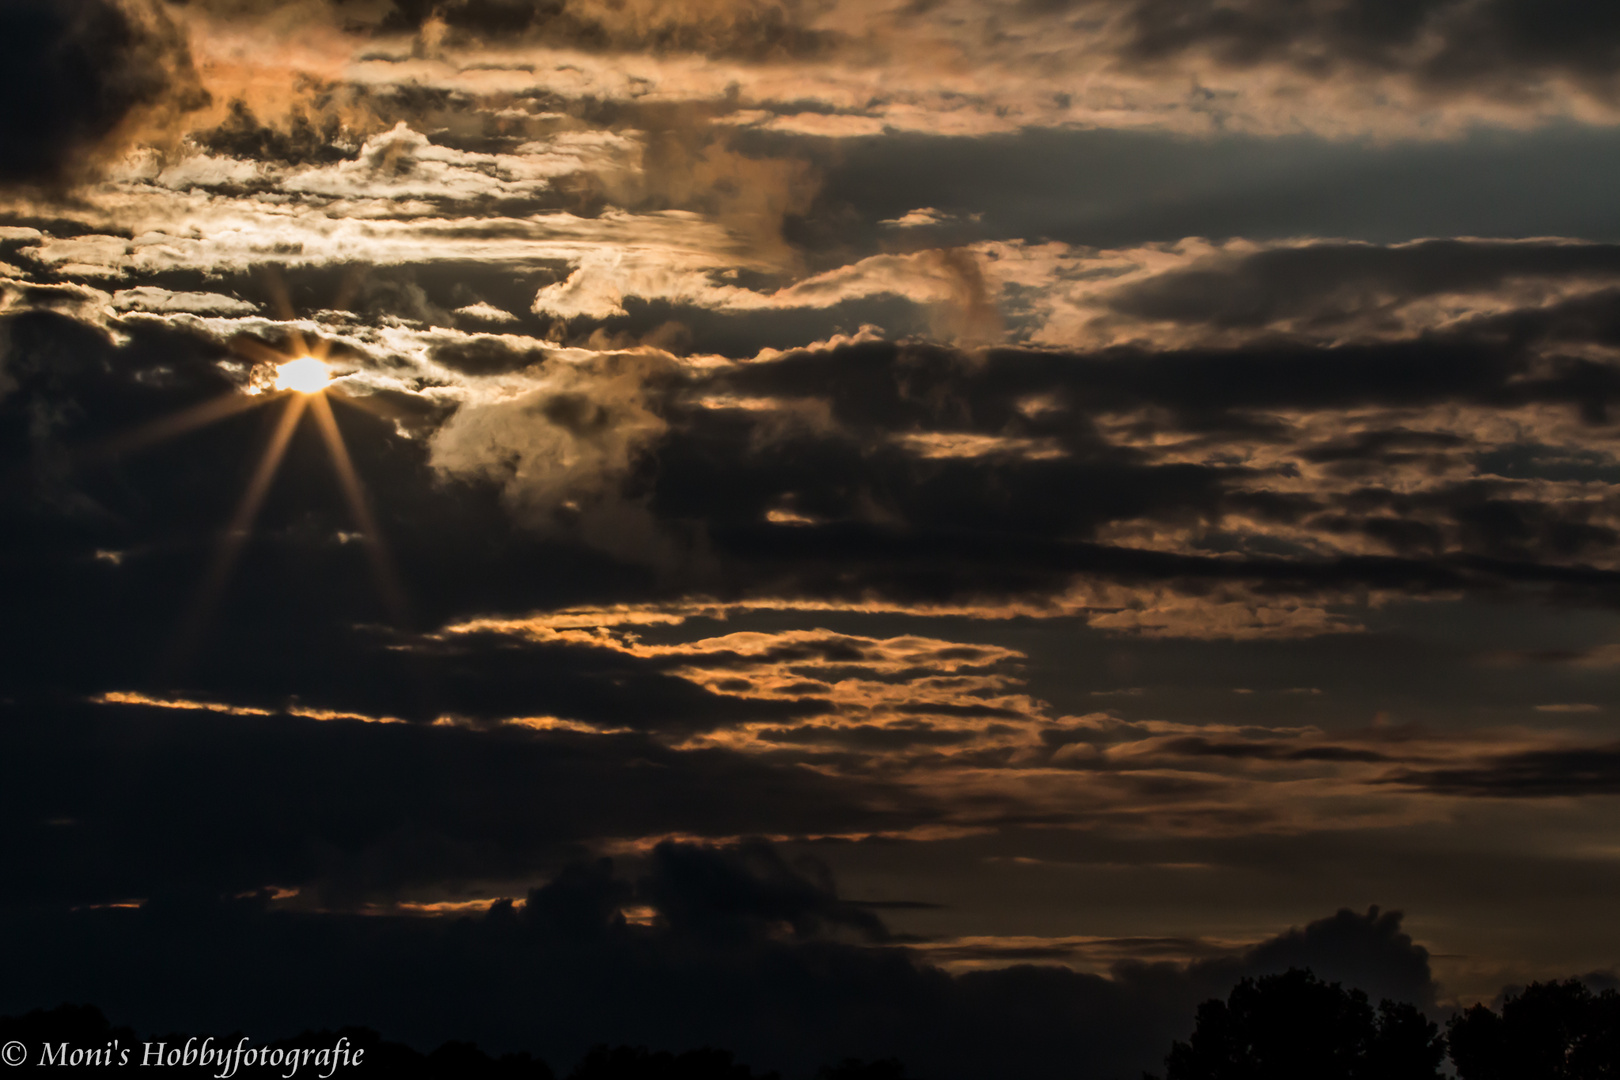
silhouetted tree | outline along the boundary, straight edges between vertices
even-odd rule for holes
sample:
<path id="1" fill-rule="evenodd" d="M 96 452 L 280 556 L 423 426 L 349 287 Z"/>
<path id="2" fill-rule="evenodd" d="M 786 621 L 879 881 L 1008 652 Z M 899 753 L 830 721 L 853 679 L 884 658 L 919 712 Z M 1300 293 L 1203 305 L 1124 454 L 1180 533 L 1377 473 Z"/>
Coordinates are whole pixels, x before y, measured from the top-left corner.
<path id="1" fill-rule="evenodd" d="M 1368 1050 L 1365 1065 L 1359 1076 L 1389 1080 L 1426 1080 L 1440 1075 L 1439 1068 L 1445 1056 L 1445 1042 L 1439 1031 L 1439 1026 L 1411 1004 L 1386 1000 L 1380 1001 L 1377 1032 Z"/>
<path id="2" fill-rule="evenodd" d="M 66 1044 L 87 1049 L 107 1047 L 116 1044 L 122 1049 L 138 1046 L 137 1036 L 131 1027 L 113 1027 L 101 1011 L 93 1005 L 62 1004 L 53 1009 L 35 1009 L 20 1017 L 0 1017 L 0 1043 L 20 1042 L 27 1049 L 29 1066 L 34 1066 L 41 1046 Z"/>
<path id="3" fill-rule="evenodd" d="M 134 1046 L 134 1028 L 115 1028 L 96 1006 L 68 1006 L 64 1004 L 53 1009 L 35 1009 L 19 1017 L 0 1017 L 0 1041 L 17 1041 L 25 1046 L 38 1046 L 43 1043 L 70 1043 L 76 1046 L 97 1046 L 115 1040 L 122 1040 L 125 1046 Z"/>
<path id="4" fill-rule="evenodd" d="M 1477 1005 L 1454 1017 L 1448 1024 L 1449 1054 L 1463 1080 L 1518 1080 L 1533 1077 L 1537 1080 L 1620 1080 L 1620 995 L 1611 989 L 1597 995 L 1576 979 L 1563 982 L 1535 983 L 1505 1000 L 1500 1015 L 1483 1005 Z"/>
<path id="5" fill-rule="evenodd" d="M 1166 1059 L 1167 1080 L 1438 1080 L 1445 1049 L 1438 1027 L 1412 1006 L 1384 1001 L 1375 1011 L 1363 992 L 1319 981 L 1310 970 L 1291 969 L 1284 974 L 1241 980 L 1224 1002 L 1213 998 L 1199 1007 L 1194 1031 L 1187 1043 L 1176 1041 Z"/>
<path id="6" fill-rule="evenodd" d="M 904 1065 L 897 1059 L 890 1058 L 869 1062 L 865 1062 L 852 1058 L 847 1058 L 835 1065 L 825 1066 L 817 1073 L 817 1080 L 907 1080 Z"/>
<path id="7" fill-rule="evenodd" d="M 358 1051 L 360 1063 L 346 1065 L 335 1075 L 387 1077 L 391 1080 L 556 1080 L 547 1064 L 526 1052 L 492 1056 L 470 1042 L 449 1041 L 427 1055 L 403 1043 L 391 1042 L 369 1028 L 345 1027 L 338 1030 L 310 1030 L 262 1045 L 283 1050 L 310 1050 L 312 1055 L 344 1043 L 352 1061 Z M 144 1045 L 161 1043 L 176 1051 L 205 1037 L 181 1032 L 142 1037 L 129 1027 L 113 1027 L 96 1006 L 65 1004 L 50 1010 L 35 1010 L 21 1017 L 0 1017 L 0 1043 L 20 1041 L 28 1051 L 28 1064 L 34 1065 L 44 1044 L 90 1050 L 109 1048 L 110 1065 L 94 1064 L 96 1076 L 148 1076 L 151 1070 L 140 1065 Z M 648 1048 L 595 1046 L 570 1072 L 568 1080 L 782 1080 L 777 1072 L 755 1073 L 726 1050 L 706 1047 L 677 1054 Z M 910 1080 L 901 1062 L 892 1058 L 870 1062 L 850 1059 L 820 1069 L 817 1080 Z M 165 1075 L 211 1077 L 218 1071 L 218 1064 L 165 1065 Z M 215 1048 L 236 1046 L 240 1032 L 211 1036 Z M 125 1064 L 113 1048 L 130 1051 Z"/>
<path id="8" fill-rule="evenodd" d="M 375 1031 L 363 1028 L 346 1027 L 338 1031 L 306 1031 L 296 1036 L 271 1043 L 273 1047 L 310 1049 L 316 1051 L 331 1047 L 341 1038 L 346 1038 L 351 1047 L 366 1051 L 362 1064 L 356 1068 L 338 1069 L 335 1076 L 384 1076 L 403 1080 L 554 1080 L 554 1074 L 547 1064 L 527 1053 L 492 1056 L 469 1042 L 449 1041 L 426 1055 L 404 1044 L 386 1041 Z"/>
<path id="9" fill-rule="evenodd" d="M 730 1052 L 708 1047 L 676 1054 L 665 1051 L 651 1052 L 643 1047 L 616 1047 L 596 1046 L 576 1065 L 568 1080 L 780 1080 L 775 1072 L 756 1076 L 746 1065 L 735 1062 Z"/>
<path id="10" fill-rule="evenodd" d="M 344 1039 L 350 1051 L 364 1051 L 359 1064 L 347 1066 L 333 1074 L 348 1077 L 386 1077 L 390 1080 L 555 1080 L 548 1065 L 526 1053 L 493 1057 L 469 1042 L 448 1042 L 428 1055 L 402 1043 L 385 1041 L 375 1030 L 347 1026 L 339 1030 L 308 1031 L 266 1044 L 270 1048 L 328 1050 Z M 19 1017 L 0 1017 L 0 1043 L 22 1042 L 29 1066 L 35 1066 L 45 1045 L 90 1051 L 109 1049 L 108 1064 L 90 1063 L 81 1067 L 87 1076 L 151 1076 L 154 1070 L 140 1065 L 147 1045 L 179 1050 L 204 1036 L 181 1032 L 139 1036 L 129 1027 L 113 1027 L 95 1006 L 65 1004 L 50 1010 L 36 1010 Z M 181 1077 L 212 1077 L 220 1070 L 217 1064 L 165 1066 L 162 1075 Z M 235 1046 L 242 1033 L 212 1033 L 215 1048 Z M 127 1060 L 117 1052 L 127 1050 Z"/>

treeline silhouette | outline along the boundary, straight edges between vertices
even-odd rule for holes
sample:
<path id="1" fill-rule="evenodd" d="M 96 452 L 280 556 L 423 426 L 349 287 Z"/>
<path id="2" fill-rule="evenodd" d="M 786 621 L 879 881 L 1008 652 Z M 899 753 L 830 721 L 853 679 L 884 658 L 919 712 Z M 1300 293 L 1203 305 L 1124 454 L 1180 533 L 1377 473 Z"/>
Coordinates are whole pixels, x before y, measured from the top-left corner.
<path id="1" fill-rule="evenodd" d="M 1190 1039 L 1171 1043 L 1163 1080 L 1444 1080 L 1447 1057 L 1460 1080 L 1620 1080 L 1620 994 L 1611 988 L 1597 993 L 1576 979 L 1533 984 L 1506 997 L 1499 1011 L 1480 1004 L 1452 1016 L 1443 1029 L 1413 1005 L 1383 1000 L 1375 1009 L 1364 992 L 1319 980 L 1310 969 L 1290 969 L 1284 973 L 1239 981 L 1225 1000 L 1210 999 L 1198 1007 Z M 309 1031 L 264 1045 L 273 1050 L 310 1050 L 295 1075 L 337 1077 L 373 1076 L 415 1080 L 559 1080 L 547 1063 L 527 1053 L 492 1056 L 471 1043 L 451 1041 L 427 1054 L 362 1027 Z M 140 1037 L 130 1027 L 114 1027 L 94 1005 L 66 1005 L 0 1019 L 0 1043 L 22 1043 L 27 1060 L 5 1064 L 35 1066 L 45 1045 L 95 1052 L 111 1047 L 130 1051 L 127 1063 L 83 1062 L 105 1077 L 135 1073 L 149 1045 L 180 1049 L 202 1037 L 181 1033 Z M 777 1072 L 756 1073 L 726 1050 L 707 1047 L 678 1053 L 635 1047 L 597 1046 L 580 1059 L 563 1080 L 783 1080 Z M 816 1080 L 913 1080 L 899 1060 L 846 1060 L 822 1067 Z M 170 1075 L 219 1076 L 222 1070 L 216 1062 L 168 1066 Z M 313 1064 L 312 1056 L 342 1044 L 350 1060 L 335 1067 Z M 237 1068 L 235 1077 L 286 1076 L 286 1065 Z M 237 1046 L 241 1033 L 211 1036 L 214 1048 Z"/>
<path id="2" fill-rule="evenodd" d="M 1443 1080 L 1442 1064 L 1448 1055 L 1460 1080 L 1620 1080 L 1620 994 L 1611 989 L 1596 993 L 1578 980 L 1532 984 L 1506 998 L 1499 1013 L 1479 1004 L 1450 1018 L 1444 1031 L 1412 1005 L 1383 1000 L 1375 1010 L 1363 992 L 1318 980 L 1310 970 L 1291 969 L 1282 974 L 1241 980 L 1225 1000 L 1211 999 L 1197 1009 L 1195 1029 L 1187 1042 L 1174 1041 L 1165 1061 L 1165 1080 Z"/>
<path id="3" fill-rule="evenodd" d="M 289 1038 L 253 1045 L 281 1051 L 310 1050 L 294 1076 L 340 1078 L 371 1076 L 415 1080 L 559 1080 L 547 1063 L 525 1052 L 493 1056 L 469 1042 L 449 1041 L 427 1054 L 366 1028 L 348 1027 L 335 1030 L 311 1030 Z M 65 1004 L 50 1010 L 37 1009 L 18 1017 L 0 1017 L 0 1044 L 21 1043 L 27 1056 L 23 1062 L 5 1062 L 35 1068 L 46 1045 L 93 1053 L 107 1051 L 108 1064 L 98 1057 L 69 1064 L 98 1076 L 153 1075 L 140 1061 L 161 1042 L 166 1053 L 196 1046 L 204 1037 L 182 1032 L 139 1037 L 131 1027 L 114 1027 L 96 1006 Z M 578 1062 L 564 1080 L 782 1080 L 777 1072 L 758 1073 L 736 1061 L 730 1051 L 708 1047 L 679 1053 L 642 1048 L 597 1046 Z M 821 1068 L 816 1080 L 910 1080 L 901 1062 L 891 1059 L 870 1062 L 849 1059 Z M 162 1075 L 217 1077 L 223 1070 L 218 1060 L 205 1063 L 166 1065 Z M 287 1064 L 241 1066 L 234 1070 L 235 1077 L 285 1076 Z M 313 1055 L 343 1045 L 350 1056 L 344 1064 L 316 1064 Z M 211 1050 L 234 1048 L 242 1034 L 211 1035 Z M 127 1063 L 120 1060 L 121 1050 L 129 1051 Z"/>

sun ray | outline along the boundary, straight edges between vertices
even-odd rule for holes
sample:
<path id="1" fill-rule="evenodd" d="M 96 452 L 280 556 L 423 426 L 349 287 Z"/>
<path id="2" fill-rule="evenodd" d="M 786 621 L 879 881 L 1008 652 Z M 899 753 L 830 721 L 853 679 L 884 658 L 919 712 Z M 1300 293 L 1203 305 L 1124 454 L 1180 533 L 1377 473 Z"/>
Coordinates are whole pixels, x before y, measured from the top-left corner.
<path id="1" fill-rule="evenodd" d="M 403 618 L 405 607 L 403 590 L 393 569 L 392 561 L 372 513 L 362 485 L 324 392 L 309 396 L 310 407 L 329 451 L 334 468 L 356 524 L 370 553 L 372 565 L 379 589 L 396 618 Z"/>
<path id="2" fill-rule="evenodd" d="M 356 529 L 367 548 L 375 585 L 396 621 L 406 618 L 405 594 L 328 400 L 329 396 L 384 419 L 393 419 L 389 411 L 366 399 L 352 397 L 332 384 L 332 372 L 324 360 L 332 342 L 320 337 L 308 348 L 302 332 L 288 325 L 287 352 L 245 334 L 230 340 L 229 348 L 258 367 L 248 388 L 182 410 L 82 451 L 93 459 L 126 453 L 282 398 L 287 401 L 198 588 L 167 658 L 167 666 L 177 670 L 191 661 L 202 633 L 223 594 L 307 406 L 314 415 Z M 263 280 L 277 315 L 289 324 L 297 319 L 283 277 L 268 271 Z M 344 285 L 351 293 L 359 284 L 358 276 Z"/>
<path id="3" fill-rule="evenodd" d="M 261 278 L 270 297 L 272 307 L 279 319 L 289 324 L 287 328 L 294 357 L 308 355 L 308 350 L 302 333 L 291 325 L 297 318 L 285 281 L 279 270 L 273 267 L 267 267 L 263 270 Z"/>
<path id="4" fill-rule="evenodd" d="M 114 457 L 166 440 L 267 403 L 270 397 L 247 395 L 232 391 L 89 446 L 80 453 L 86 458 L 92 460 Z"/>
<path id="5" fill-rule="evenodd" d="M 340 281 L 337 291 L 333 298 L 331 306 L 333 310 L 348 310 L 350 304 L 359 291 L 365 276 L 358 267 L 351 267 L 345 273 Z"/>
<path id="6" fill-rule="evenodd" d="M 358 292 L 363 279 L 361 272 L 351 267 L 343 276 L 331 304 L 333 310 L 346 311 L 353 298 Z M 332 346 L 332 340 L 319 336 L 309 350 L 309 355 L 324 362 L 329 356 Z"/>
<path id="7" fill-rule="evenodd" d="M 349 394 L 334 384 L 328 387 L 324 396 L 382 419 L 387 420 L 398 419 L 394 413 L 374 402 L 369 395 L 362 397 Z"/>
<path id="8" fill-rule="evenodd" d="M 241 353 L 258 362 L 277 366 L 295 358 L 279 351 L 254 338 L 243 335 L 231 340 L 230 346 L 233 350 Z"/>
<path id="9" fill-rule="evenodd" d="M 214 558 L 193 602 L 176 649 L 177 659 L 183 660 L 191 651 L 223 589 L 268 491 L 309 398 L 299 394 L 290 394 L 283 412 L 245 492 L 221 540 Z"/>

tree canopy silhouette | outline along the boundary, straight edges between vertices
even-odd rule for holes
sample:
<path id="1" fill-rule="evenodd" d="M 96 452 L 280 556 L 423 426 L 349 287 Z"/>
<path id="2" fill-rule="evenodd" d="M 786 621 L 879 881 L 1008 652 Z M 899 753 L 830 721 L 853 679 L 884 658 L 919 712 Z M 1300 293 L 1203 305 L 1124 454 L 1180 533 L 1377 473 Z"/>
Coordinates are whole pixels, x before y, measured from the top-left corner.
<path id="1" fill-rule="evenodd" d="M 361 1026 L 336 1029 L 310 1030 L 265 1044 L 271 1048 L 322 1050 L 342 1041 L 359 1054 L 357 1062 L 335 1072 L 342 1077 L 386 1077 L 390 1080 L 556 1080 L 548 1064 L 524 1051 L 493 1056 L 469 1041 L 450 1041 L 427 1053 L 383 1038 L 378 1032 Z M 146 1076 L 151 1072 L 140 1064 L 142 1050 L 149 1041 L 178 1049 L 197 1037 L 180 1031 L 143 1037 L 130 1027 L 114 1027 L 96 1006 L 65 1004 L 49 1010 L 37 1009 L 19 1017 L 0 1016 L 0 1042 L 21 1041 L 34 1062 L 45 1043 L 93 1050 L 113 1046 L 130 1051 L 129 1060 L 121 1062 L 115 1050 L 108 1064 L 94 1067 L 96 1076 Z M 778 1072 L 756 1072 L 727 1050 L 707 1047 L 676 1053 L 642 1047 L 597 1045 L 581 1058 L 567 1075 L 569 1080 L 782 1080 Z M 910 1080 L 902 1063 L 894 1058 L 870 1062 L 850 1058 L 820 1069 L 817 1080 Z M 165 1075 L 211 1077 L 219 1071 L 217 1064 L 167 1065 Z M 215 1042 L 233 1046 L 241 1033 L 213 1036 Z M 258 1074 L 252 1068 L 239 1075 Z"/>
<path id="2" fill-rule="evenodd" d="M 1617 1080 L 1620 1076 L 1620 994 L 1611 989 L 1597 994 L 1576 979 L 1532 984 L 1516 995 L 1507 997 L 1499 1014 L 1479 1004 L 1454 1017 L 1448 1024 L 1449 1053 L 1462 1080 L 1516 1080 L 1532 1076 L 1538 1080 Z"/>
<path id="3" fill-rule="evenodd" d="M 781 1080 L 776 1072 L 756 1074 L 747 1066 L 737 1062 L 729 1051 L 707 1047 L 676 1054 L 665 1051 L 650 1051 L 644 1047 L 610 1047 L 602 1045 L 593 1048 L 570 1072 L 569 1080 Z"/>
<path id="4" fill-rule="evenodd" d="M 1309 970 L 1290 969 L 1286 973 L 1241 981 L 1224 1001 L 1212 998 L 1198 1008 L 1195 1028 L 1188 1042 L 1174 1042 L 1165 1062 L 1167 1080 L 1438 1080 L 1446 1046 L 1437 1026 L 1411 1005 L 1383 1000 L 1375 1011 L 1362 991 L 1344 989 L 1339 983 L 1323 983 Z"/>
<path id="5" fill-rule="evenodd" d="M 834 1065 L 825 1066 L 818 1072 L 816 1080 L 911 1080 L 906 1075 L 905 1065 L 897 1059 L 890 1058 L 867 1062 L 854 1058 L 847 1058 Z"/>
<path id="6" fill-rule="evenodd" d="M 359 1051 L 358 1064 L 337 1070 L 334 1075 L 361 1077 L 387 1077 L 391 1080 L 555 1080 L 548 1064 L 525 1052 L 492 1056 L 469 1042 L 448 1041 L 428 1054 L 401 1043 L 386 1040 L 375 1030 L 354 1026 L 331 1030 L 312 1030 L 264 1044 L 271 1048 L 320 1050 L 334 1046 L 341 1038 L 352 1051 Z M 98 1007 L 86 1004 L 64 1004 L 52 1009 L 37 1009 L 20 1016 L 0 1016 L 0 1042 L 21 1042 L 34 1066 L 44 1045 L 97 1050 L 114 1046 L 129 1052 L 127 1061 L 112 1053 L 109 1064 L 86 1065 L 83 1071 L 98 1076 L 151 1076 L 153 1070 L 140 1064 L 145 1047 L 161 1043 L 167 1048 L 182 1049 L 190 1039 L 202 1040 L 203 1034 L 174 1032 L 139 1035 L 130 1026 L 113 1026 Z M 221 1070 L 217 1063 L 165 1066 L 162 1075 L 212 1077 Z M 215 1044 L 235 1046 L 241 1032 L 212 1033 Z M 237 1075 L 254 1075 L 265 1070 L 254 1068 Z M 729 1076 L 715 1075 L 717 1080 L 734 1080 Z"/>

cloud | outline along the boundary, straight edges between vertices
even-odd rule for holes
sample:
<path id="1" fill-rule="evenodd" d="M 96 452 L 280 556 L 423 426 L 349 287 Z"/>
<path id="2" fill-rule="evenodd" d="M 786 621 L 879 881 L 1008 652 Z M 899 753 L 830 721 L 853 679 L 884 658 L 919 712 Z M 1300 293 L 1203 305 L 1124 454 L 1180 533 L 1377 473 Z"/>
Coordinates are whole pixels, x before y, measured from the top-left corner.
<path id="1" fill-rule="evenodd" d="M 634 734 L 603 735 L 511 725 L 483 731 L 452 725 L 378 724 L 299 707 L 300 714 L 198 703 L 145 702 L 125 693 L 110 705 L 8 707 L 8 744 L 14 762 L 31 762 L 32 774 L 7 770 L 16 801 L 5 814 L 18 830 L 12 852 L 53 870 L 5 891 L 7 906 L 96 904 L 181 890 L 230 895 L 270 885 L 298 890 L 298 904 L 354 911 L 367 902 L 455 899 L 469 889 L 501 888 L 542 875 L 581 849 L 675 832 L 717 838 L 757 832 L 785 835 L 901 832 L 923 820 L 911 811 L 873 806 L 881 784 L 817 779 L 814 773 L 711 751 L 676 753 Z M 134 738 L 150 748 L 150 763 L 134 769 L 120 747 Z M 269 821 L 262 810 L 274 804 L 287 810 Z M 321 792 L 314 802 L 297 800 L 300 789 Z"/>
<path id="2" fill-rule="evenodd" d="M 481 301 L 476 303 L 457 308 L 454 313 L 477 323 L 509 323 L 518 321 L 517 317 L 502 309 Z"/>
<path id="3" fill-rule="evenodd" d="M 52 186 L 72 182 L 123 149 L 139 128 L 164 123 L 166 114 L 183 113 L 206 103 L 182 35 L 158 5 L 135 2 L 123 5 L 115 0 L 7 0 L 0 8 L 0 72 L 0 97 L 8 103 L 0 128 L 0 183 Z"/>
<path id="4" fill-rule="evenodd" d="M 1580 649 L 1508 650 L 1492 652 L 1484 658 L 1487 663 L 1511 667 L 1526 665 L 1567 665 L 1575 669 L 1588 670 L 1600 669 L 1620 664 L 1620 645 L 1606 644 Z"/>
<path id="5" fill-rule="evenodd" d="M 1019 4 L 990 9 L 962 0 L 921 10 L 897 4 L 832 3 L 818 6 L 735 0 L 675 4 L 534 3 L 525 1 L 380 8 L 312 2 L 295 5 L 192 4 L 169 25 L 141 6 L 134 24 L 164 27 L 158 65 L 129 64 L 137 102 L 159 95 L 170 74 L 202 143 L 219 153 L 330 166 L 397 122 L 465 130 L 468 110 L 488 114 L 501 134 L 535 135 L 553 119 L 592 110 L 596 101 L 634 112 L 644 131 L 657 133 L 656 109 L 694 110 L 700 121 L 678 123 L 671 157 L 650 142 L 645 176 L 624 174 L 607 185 L 729 202 L 735 219 L 794 211 L 807 187 L 790 162 L 750 160 L 727 145 L 738 130 L 866 140 L 904 131 L 953 136 L 1102 127 L 1195 132 L 1316 132 L 1334 139 L 1350 135 L 1449 137 L 1483 123 L 1523 127 L 1565 118 L 1613 123 L 1613 86 L 1602 65 L 1608 26 L 1600 17 L 1527 16 L 1509 4 L 1432 4 L 1417 19 L 1382 18 L 1353 2 L 1307 13 L 1259 1 L 1221 10 L 1202 4 L 1164 17 L 1154 3 Z M 1600 28 L 1574 36 L 1571 25 Z"/>
<path id="6" fill-rule="evenodd" d="M 256 304 L 216 293 L 187 293 L 173 292 L 153 286 L 142 286 L 114 292 L 111 306 L 122 311 L 137 311 L 157 313 L 189 313 L 207 316 L 242 316 L 256 313 L 258 309 Z"/>
<path id="7" fill-rule="evenodd" d="M 1193 258 L 1191 265 L 1169 266 L 1147 278 L 1128 283 L 1105 301 L 1117 313 L 1149 321 L 1180 322 L 1211 329 L 1268 329 L 1315 336 L 1354 337 L 1408 334 L 1463 318 L 1481 318 L 1500 311 L 1555 304 L 1571 295 L 1613 288 L 1620 261 L 1611 245 L 1535 241 L 1512 243 L 1459 240 L 1431 240 L 1397 245 L 1315 243 L 1256 249 L 1245 244 Z"/>
<path id="8" fill-rule="evenodd" d="M 1058 937 L 973 935 L 907 944 L 925 959 L 955 973 L 990 968 L 1000 968 L 1019 963 L 1054 963 L 1080 970 L 1102 973 L 1122 962 L 1188 962 L 1235 955 L 1243 951 L 1240 943 L 1197 938 L 1153 937 L 1124 937 L 1118 938 L 1079 936 Z"/>
<path id="9" fill-rule="evenodd" d="M 674 375 L 672 368 L 654 354 L 606 354 L 578 362 L 558 359 L 542 367 L 528 389 L 514 396 L 465 403 L 434 435 L 430 447 L 433 467 L 449 477 L 490 479 L 499 484 L 508 504 L 521 519 L 544 530 L 575 524 L 607 549 L 629 554 L 657 543 L 651 516 L 634 505 L 634 494 L 624 489 L 646 448 L 665 431 L 665 421 L 648 407 L 646 396 L 650 380 Z"/>
<path id="10" fill-rule="evenodd" d="M 1339 981 L 1366 990 L 1370 998 L 1413 1002 L 1432 1010 L 1437 988 L 1429 969 L 1429 953 L 1402 929 L 1403 914 L 1398 911 L 1382 911 L 1374 905 L 1365 915 L 1343 908 L 1336 915 L 1287 932 L 1252 948 L 1244 957 L 1245 965 L 1255 970 L 1276 972 L 1291 968 L 1313 967 L 1326 981 Z"/>
<path id="11" fill-rule="evenodd" d="M 799 309 L 828 309 L 858 301 L 890 296 L 937 311 L 936 324 L 945 336 L 977 342 L 999 336 L 1000 320 L 980 263 L 973 253 L 956 249 L 929 250 L 908 255 L 877 255 L 844 267 L 804 278 L 770 293 L 714 281 L 716 266 L 703 267 L 698 259 L 671 260 L 655 250 L 608 250 L 588 254 L 565 280 L 541 289 L 534 301 L 534 312 L 567 319 L 583 317 L 602 321 L 628 315 L 625 305 L 629 298 L 657 301 L 730 315 Z"/>
<path id="12" fill-rule="evenodd" d="M 555 9 L 527 4 L 445 9 L 444 18 L 424 22 L 415 52 L 454 67 L 459 49 L 501 47 L 511 62 L 544 63 L 550 52 L 638 60 L 641 68 L 621 94 L 652 86 L 667 96 L 726 97 L 726 61 L 766 67 L 767 77 L 731 81 L 747 88 L 738 110 L 749 123 L 833 134 L 917 130 L 971 135 L 1026 126 L 1162 125 L 1181 130 L 1314 130 L 1341 134 L 1451 134 L 1473 123 L 1528 124 L 1558 116 L 1613 119 L 1613 83 L 1603 59 L 1614 50 L 1612 26 L 1599 14 L 1528 14 L 1511 3 L 1433 2 L 1392 17 L 1373 0 L 1328 4 L 1304 10 L 1267 1 L 1168 9 L 1160 3 L 1096 1 L 990 6 L 964 2 L 936 4 L 925 10 L 899 4 L 776 5 L 739 2 L 685 4 L 648 11 L 634 4 L 614 9 L 583 1 Z M 593 73 L 592 90 L 611 93 L 608 72 Z M 709 65 L 690 64 L 692 52 L 706 54 Z"/>
<path id="13" fill-rule="evenodd" d="M 1400 71 L 1430 89 L 1479 91 L 1484 86 L 1503 94 L 1528 92 L 1560 76 L 1570 78 L 1597 96 L 1612 94 L 1612 61 L 1620 47 L 1620 25 L 1603 5 L 1578 3 L 1554 10 L 1536 10 L 1508 0 L 1471 4 L 1453 0 L 1394 6 L 1375 0 L 1349 0 L 1308 9 L 1268 0 L 1229 5 L 1201 2 L 1185 5 L 1148 0 L 1123 6 L 1129 36 L 1125 55 L 1142 63 L 1197 51 L 1232 69 L 1281 62 L 1314 77 L 1327 78 L 1349 71 Z"/>
<path id="14" fill-rule="evenodd" d="M 366 284 L 357 310 L 294 324 L 342 349 L 349 392 L 411 410 L 411 480 L 431 501 L 432 477 L 500 492 L 510 518 L 536 533 L 674 572 L 666 599 L 884 604 L 923 612 L 973 609 L 1085 614 L 1092 626 L 1146 636 L 1287 638 L 1358 630 L 1361 610 L 1400 594 L 1423 596 L 1524 585 L 1601 599 L 1620 522 L 1602 479 L 1613 466 L 1600 434 L 1614 389 L 1598 352 L 1609 338 L 1599 292 L 1470 315 L 1419 335 L 1338 342 L 1275 333 L 1242 347 L 1139 343 L 1101 350 L 1006 347 L 978 351 L 861 336 L 735 362 L 644 347 L 615 352 L 562 347 L 532 334 L 472 334 L 421 323 L 450 317 L 460 283 L 449 275 Z M 220 360 L 240 335 L 276 341 L 291 328 L 270 318 L 125 311 L 116 332 L 192 353 L 192 385 L 218 385 Z M 35 319 L 14 343 L 8 371 L 35 370 L 69 326 Z M 1484 252 L 1504 261 L 1521 252 L 1556 284 L 1563 248 L 1502 244 Z M 40 406 L 74 396 L 67 367 L 26 393 Z M 220 301 L 129 290 L 141 307 L 217 306 Z M 1599 249 L 1566 244 L 1580 259 L 1568 273 L 1590 274 Z M 92 549 L 125 550 L 135 541 L 100 538 Z M 1051 490 L 1085 490 L 1085 500 L 1050 500 Z M 112 415 L 84 416 L 85 434 Z M 1173 252 L 1166 281 L 1186 269 Z M 19 299 L 48 287 L 18 284 Z"/>
<path id="15" fill-rule="evenodd" d="M 576 139 L 564 134 L 545 143 L 520 146 L 511 154 L 478 154 L 439 146 L 401 121 L 392 129 L 366 140 L 355 158 L 295 171 L 280 181 L 280 190 L 340 198 L 375 199 L 431 199 L 439 202 L 531 199 L 545 190 L 555 178 L 613 160 L 615 150 L 622 153 L 626 146 L 598 138 Z"/>
<path id="16" fill-rule="evenodd" d="M 1610 745 L 1552 750 L 1539 750 L 1499 756 L 1469 767 L 1403 771 L 1392 778 L 1394 782 L 1438 793 L 1487 798 L 1556 798 L 1592 795 L 1610 795 L 1620 792 L 1620 750 Z"/>
<path id="17" fill-rule="evenodd" d="M 554 5 L 528 0 L 494 3 L 460 0 L 430 7 L 415 0 L 405 0 L 397 6 L 400 18 L 409 24 L 419 26 L 421 39 L 452 46 L 472 40 L 481 42 L 525 37 L 556 47 L 599 51 L 694 52 L 717 56 L 733 56 L 757 62 L 812 56 L 825 51 L 837 36 L 808 26 L 800 5 L 756 0 L 691 0 L 676 4 L 660 4 L 642 0 L 621 4 L 582 0 Z"/>

